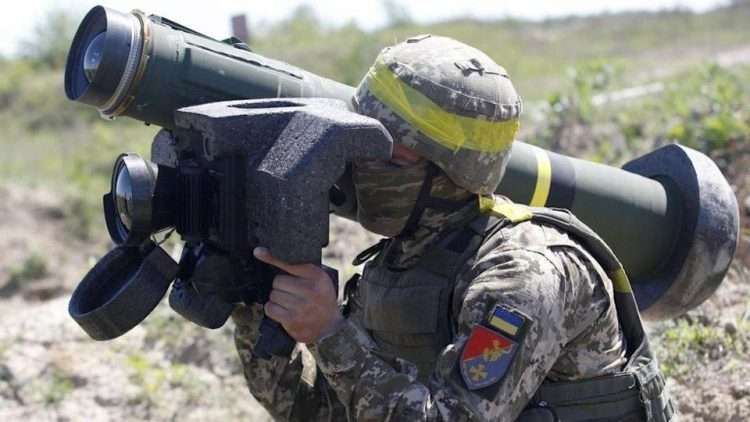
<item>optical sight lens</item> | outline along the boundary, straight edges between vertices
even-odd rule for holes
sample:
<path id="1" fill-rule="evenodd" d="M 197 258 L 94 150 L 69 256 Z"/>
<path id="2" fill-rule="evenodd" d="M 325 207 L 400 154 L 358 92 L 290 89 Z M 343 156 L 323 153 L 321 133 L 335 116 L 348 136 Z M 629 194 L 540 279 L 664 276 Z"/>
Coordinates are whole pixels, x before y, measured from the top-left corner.
<path id="1" fill-rule="evenodd" d="M 117 212 L 123 225 L 129 230 L 132 228 L 132 220 L 130 207 L 132 203 L 133 193 L 131 179 L 128 171 L 126 167 L 122 166 L 117 175 L 115 191 L 114 193 Z"/>
<path id="2" fill-rule="evenodd" d="M 86 50 L 83 62 L 83 68 L 85 76 L 89 83 L 92 83 L 94 79 L 102 59 L 104 46 L 105 44 L 106 32 L 102 32 L 93 38 Z"/>

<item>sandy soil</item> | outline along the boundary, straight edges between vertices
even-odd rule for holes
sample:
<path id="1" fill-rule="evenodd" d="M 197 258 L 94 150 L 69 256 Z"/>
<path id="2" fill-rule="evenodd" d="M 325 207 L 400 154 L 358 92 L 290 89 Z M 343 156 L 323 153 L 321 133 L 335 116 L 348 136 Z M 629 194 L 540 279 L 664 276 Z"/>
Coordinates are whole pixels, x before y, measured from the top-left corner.
<path id="1" fill-rule="evenodd" d="M 268 416 L 247 393 L 233 352 L 230 326 L 214 331 L 204 330 L 183 321 L 165 305 L 161 305 L 142 325 L 115 341 L 104 343 L 92 342 L 67 315 L 68 296 L 83 274 L 109 246 L 104 241 L 89 243 L 78 240 L 66 231 L 66 216 L 60 195 L 43 189 L 27 189 L 5 184 L 0 187 L 0 346 L 0 420 L 264 420 Z M 736 264 L 716 294 L 700 307 L 678 321 L 666 321 L 648 324 L 660 356 L 668 356 L 670 344 L 668 337 L 679 324 L 698 324 L 727 335 L 734 341 L 700 344 L 686 352 L 696 356 L 689 367 L 670 379 L 669 386 L 686 421 L 750 421 L 750 353 L 745 321 L 750 319 L 750 272 L 742 263 L 750 263 L 748 239 L 744 239 Z M 351 222 L 334 218 L 331 226 L 332 240 L 324 254 L 327 264 L 338 267 L 343 281 L 357 270 L 348 263 L 356 253 L 378 239 Z M 42 258 L 48 270 L 43 276 L 10 286 L 8 281 L 33 254 Z"/>

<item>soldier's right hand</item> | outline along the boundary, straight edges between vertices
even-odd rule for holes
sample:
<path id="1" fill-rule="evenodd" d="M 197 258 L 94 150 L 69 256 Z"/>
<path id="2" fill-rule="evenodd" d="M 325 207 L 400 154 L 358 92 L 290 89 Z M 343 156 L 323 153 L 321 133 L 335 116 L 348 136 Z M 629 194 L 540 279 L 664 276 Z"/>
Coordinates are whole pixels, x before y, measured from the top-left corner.
<path id="1" fill-rule="evenodd" d="M 264 308 L 267 316 L 280 323 L 295 340 L 302 343 L 312 343 L 332 332 L 344 319 L 340 312 L 337 302 L 337 294 L 334 285 L 326 271 L 319 266 L 312 264 L 290 264 L 273 257 L 266 248 L 258 247 L 253 252 L 257 259 L 283 270 L 286 274 L 279 274 L 274 278 L 272 291 Z"/>

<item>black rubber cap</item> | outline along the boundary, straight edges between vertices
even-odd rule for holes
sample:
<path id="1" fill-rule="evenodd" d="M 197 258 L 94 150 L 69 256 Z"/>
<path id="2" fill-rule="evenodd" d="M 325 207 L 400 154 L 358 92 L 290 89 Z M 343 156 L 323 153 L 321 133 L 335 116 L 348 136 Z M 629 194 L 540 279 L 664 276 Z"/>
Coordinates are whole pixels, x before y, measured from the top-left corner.
<path id="1" fill-rule="evenodd" d="M 69 303 L 69 314 L 84 330 L 94 340 L 109 340 L 120 336 L 134 327 L 146 318 L 164 296 L 170 284 L 176 276 L 178 265 L 162 248 L 150 241 L 143 247 L 139 248 L 119 246 L 108 253 L 87 273 L 74 292 Z"/>

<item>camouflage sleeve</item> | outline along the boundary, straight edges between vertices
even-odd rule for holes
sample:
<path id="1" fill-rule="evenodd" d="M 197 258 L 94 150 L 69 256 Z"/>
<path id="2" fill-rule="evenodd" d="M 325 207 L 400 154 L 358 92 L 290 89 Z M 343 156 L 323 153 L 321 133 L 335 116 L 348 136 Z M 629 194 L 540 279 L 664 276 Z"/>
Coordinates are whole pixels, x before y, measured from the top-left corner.
<path id="1" fill-rule="evenodd" d="M 442 351 L 428 385 L 417 382 L 414 370 L 400 362 L 389 362 L 380 357 L 366 332 L 350 319 L 335 332 L 310 348 L 319 368 L 345 407 L 350 420 L 365 421 L 418 421 L 514 420 L 523 409 L 554 364 L 572 333 L 573 324 L 566 312 L 575 293 L 570 289 L 575 280 L 568 280 L 546 254 L 524 249 L 493 251 L 470 272 L 471 280 L 458 312 L 457 331 L 452 343 Z M 493 355 L 491 349 L 487 361 L 503 365 L 475 371 L 461 367 L 465 360 L 464 351 L 475 336 L 476 327 L 487 325 L 487 319 L 497 305 L 523 319 L 514 335 L 503 336 L 513 345 Z M 487 376 L 489 372 L 491 384 L 478 382 L 476 377 Z"/>
<path id="2" fill-rule="evenodd" d="M 313 357 L 304 345 L 298 344 L 290 358 L 274 357 L 268 360 L 258 359 L 253 355 L 253 347 L 258 337 L 259 326 L 263 315 L 262 305 L 241 306 L 231 315 L 235 324 L 235 344 L 243 369 L 243 373 L 250 392 L 277 421 L 331 421 L 344 419 L 344 410 L 324 377 L 319 376 Z"/>

